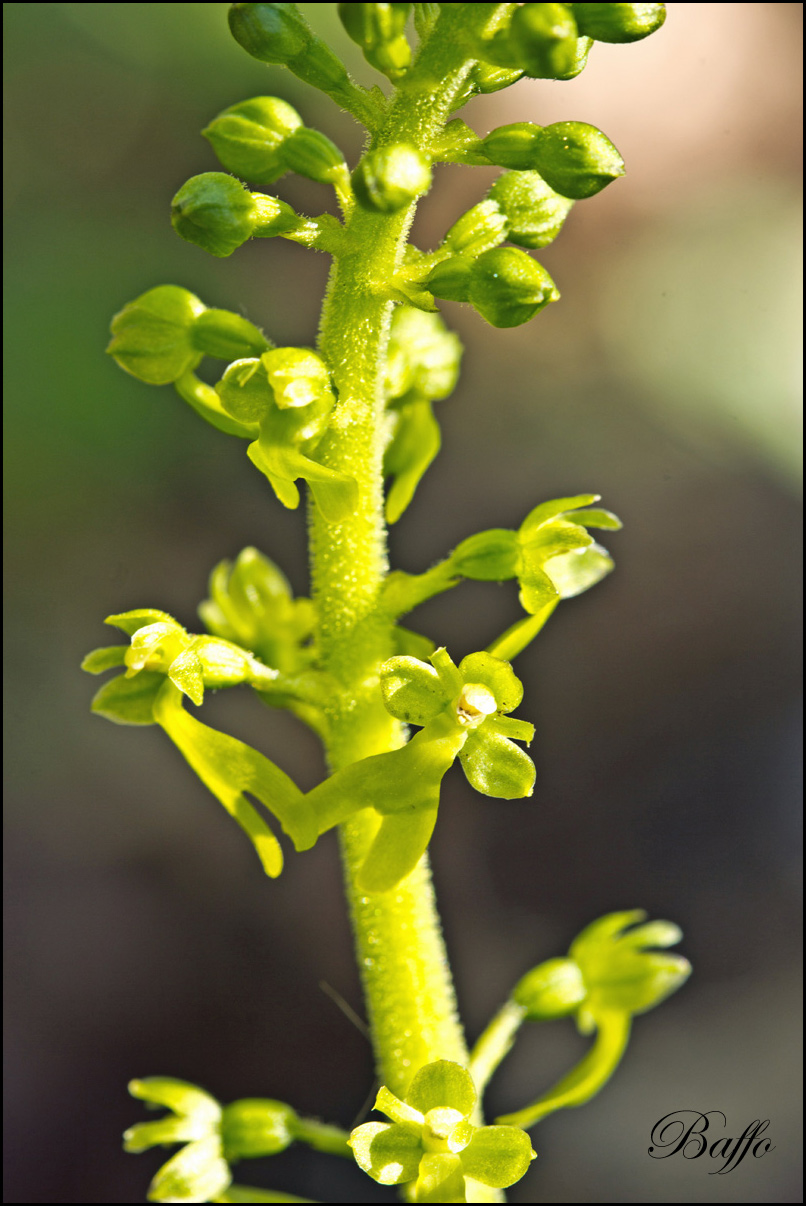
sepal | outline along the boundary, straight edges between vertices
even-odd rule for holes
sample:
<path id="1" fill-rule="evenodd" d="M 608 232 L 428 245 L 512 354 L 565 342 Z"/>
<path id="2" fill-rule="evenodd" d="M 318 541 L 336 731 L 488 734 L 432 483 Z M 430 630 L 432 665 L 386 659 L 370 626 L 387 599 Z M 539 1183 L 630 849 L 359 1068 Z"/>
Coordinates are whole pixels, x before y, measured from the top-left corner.
<path id="1" fill-rule="evenodd" d="M 625 928 L 647 917 L 642 909 L 606 915 L 589 925 L 572 943 L 569 954 L 579 965 L 589 992 L 584 1011 L 596 1020 L 602 1012 L 625 1011 L 632 1014 L 645 1012 L 660 1003 L 683 984 L 690 974 L 691 966 L 685 958 L 679 955 L 648 950 L 650 946 L 668 946 L 676 944 L 683 936 L 679 928 L 671 922 L 660 921 L 637 926 L 632 931 Z"/>
<path id="2" fill-rule="evenodd" d="M 100 688 L 91 701 L 91 711 L 115 723 L 135 725 L 149 725 L 154 723 L 153 706 L 157 695 L 165 680 L 162 674 L 150 672 L 143 672 L 133 679 L 121 675 L 110 680 Z"/>

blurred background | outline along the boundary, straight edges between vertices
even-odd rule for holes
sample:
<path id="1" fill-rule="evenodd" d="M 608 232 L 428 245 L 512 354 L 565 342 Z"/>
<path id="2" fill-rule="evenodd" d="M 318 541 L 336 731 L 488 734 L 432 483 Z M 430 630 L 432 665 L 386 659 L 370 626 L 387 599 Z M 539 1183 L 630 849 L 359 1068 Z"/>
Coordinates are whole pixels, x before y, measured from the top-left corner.
<path id="1" fill-rule="evenodd" d="M 510 121 L 586 120 L 604 129 L 626 158 L 628 177 L 574 209 L 558 242 L 540 254 L 564 297 L 526 327 L 498 332 L 457 304 L 443 310 L 466 344 L 463 380 L 439 408 L 445 447 L 391 538 L 394 564 L 418 572 L 478 528 L 516 526 L 533 504 L 560 495 L 596 490 L 626 524 L 607 539 L 617 572 L 588 594 L 566 604 L 516 666 L 527 687 L 521 714 L 537 723 L 535 797 L 510 804 L 476 796 L 457 770 L 449 776 L 431 853 L 464 1019 L 472 1040 L 526 968 L 563 951 L 584 924 L 607 911 L 637 907 L 681 923 L 695 974 L 683 991 L 637 1023 L 627 1060 L 603 1094 L 584 1109 L 556 1114 L 531 1134 L 541 1159 L 510 1193 L 512 1202 L 799 1202 L 799 594 L 800 4 L 672 4 L 664 30 L 637 46 L 595 46 L 586 72 L 569 83 L 528 81 L 470 104 L 462 115 L 480 133 Z M 187 176 L 218 167 L 199 131 L 221 108 L 257 94 L 283 95 L 356 160 L 362 140 L 354 122 L 287 73 L 252 61 L 228 35 L 225 4 L 6 4 L 6 89 L 7 917 L 7 1202 L 139 1202 L 165 1154 L 124 1155 L 119 1133 L 144 1114 L 124 1089 L 130 1076 L 170 1074 L 201 1084 L 221 1099 L 267 1095 L 349 1127 L 373 1085 L 369 1045 L 318 985 L 323 980 L 362 1013 L 333 834 L 268 882 L 247 843 L 157 729 L 118 728 L 88 713 L 96 683 L 77 669 L 85 651 L 112 641 L 104 615 L 143 605 L 166 609 L 192 629 L 212 565 L 253 543 L 283 566 L 298 593 L 307 593 L 304 513 L 283 511 L 245 458 L 243 445 L 204 426 L 169 388 L 146 388 L 103 356 L 111 315 L 150 286 L 172 282 L 249 317 L 279 343 L 312 343 L 329 261 L 282 240 L 258 241 L 219 261 L 173 236 L 168 201 Z M 716 1177 L 717 1161 L 648 1158 L 651 1124 L 674 1109 L 723 1110 L 730 1136 L 767 1117 L 775 1151 Z M 316 740 L 294 720 L 235 690 L 211 699 L 204 718 L 257 745 L 307 788 L 324 773 Z M 459 657 L 485 645 L 520 614 L 514 584 L 469 584 L 424 606 L 412 622 Z M 392 1202 L 395 1196 L 337 1159 L 295 1151 L 238 1168 L 238 1179 L 329 1201 Z M 520 1107 L 565 1071 L 585 1047 L 569 1021 L 528 1030 L 490 1088 L 489 1114 Z M 443 166 L 415 224 L 414 240 L 428 247 L 487 190 L 494 171 Z M 333 4 L 301 6 L 365 84 L 378 80 L 340 29 Z M 277 193 L 308 213 L 330 205 L 326 189 L 287 177 Z"/>

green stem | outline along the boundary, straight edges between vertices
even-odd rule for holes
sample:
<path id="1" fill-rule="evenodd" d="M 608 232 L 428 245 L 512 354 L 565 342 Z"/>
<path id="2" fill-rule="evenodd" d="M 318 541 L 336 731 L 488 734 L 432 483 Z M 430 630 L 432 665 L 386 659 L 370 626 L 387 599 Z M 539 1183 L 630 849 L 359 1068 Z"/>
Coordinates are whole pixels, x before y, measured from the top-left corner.
<path id="1" fill-rule="evenodd" d="M 305 1143 L 316 1150 L 353 1159 L 353 1153 L 348 1145 L 349 1133 L 336 1126 L 311 1119 L 298 1118 L 295 1124 L 294 1133 L 296 1140 Z"/>
<path id="2" fill-rule="evenodd" d="M 476 1043 L 471 1054 L 469 1070 L 480 1097 L 495 1071 L 512 1047 L 518 1030 L 526 1015 L 525 1008 L 510 1000 L 498 1011 Z"/>
<path id="3" fill-rule="evenodd" d="M 339 398 L 337 422 L 317 449 L 318 460 L 355 478 L 360 498 L 353 514 L 338 524 L 327 523 L 315 507 L 310 510 L 312 580 L 320 618 L 319 637 L 323 666 L 342 686 L 327 711 L 328 755 L 333 769 L 404 744 L 405 732 L 383 709 L 377 678 L 379 666 L 392 653 L 391 624 L 378 599 L 387 570 L 383 493 L 384 411 L 383 378 L 392 306 L 384 288 L 401 263 L 415 205 L 395 214 L 380 214 L 355 207 L 345 226 L 345 249 L 336 259 L 323 308 L 319 346 L 334 376 Z M 468 1054 L 459 1019 L 426 856 L 406 879 L 389 893 L 366 895 L 356 890 L 355 877 L 377 830 L 378 818 L 367 809 L 341 827 L 346 886 L 379 1077 L 396 1094 L 403 1097 L 413 1076 L 423 1064 L 443 1057 L 467 1066 Z M 427 150 L 445 122 L 474 62 L 465 46 L 466 34 L 489 20 L 494 5 L 479 5 L 469 19 L 464 6 L 446 6 L 417 61 L 396 94 L 372 146 L 409 141 Z"/>

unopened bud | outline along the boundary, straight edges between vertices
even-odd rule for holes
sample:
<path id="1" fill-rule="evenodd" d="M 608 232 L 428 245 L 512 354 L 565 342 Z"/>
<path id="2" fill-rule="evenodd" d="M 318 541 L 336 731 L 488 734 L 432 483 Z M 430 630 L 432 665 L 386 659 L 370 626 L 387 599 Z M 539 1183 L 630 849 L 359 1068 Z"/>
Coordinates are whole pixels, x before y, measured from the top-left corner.
<path id="1" fill-rule="evenodd" d="M 226 109 L 214 119 L 202 133 L 209 141 L 222 165 L 237 176 L 263 184 L 272 183 L 290 169 L 279 154 L 282 143 L 303 124 L 299 115 L 290 104 L 276 97 L 256 97 Z"/>
<path id="2" fill-rule="evenodd" d="M 469 299 L 484 319 L 495 327 L 506 328 L 523 324 L 551 302 L 557 300 L 560 295 L 547 271 L 526 253 L 515 248 L 501 248 L 486 252 L 474 261 L 470 276 Z"/>
<path id="3" fill-rule="evenodd" d="M 490 199 L 496 202 L 508 225 L 507 238 L 512 242 L 526 248 L 540 248 L 549 244 L 557 237 L 573 205 L 573 201 L 556 193 L 537 172 L 530 171 L 506 172 L 496 181 L 490 191 Z"/>
<path id="4" fill-rule="evenodd" d="M 617 149 L 603 133 L 594 126 L 581 122 L 559 122 L 544 128 L 537 143 L 534 163 L 532 164 L 555 191 L 565 197 L 577 200 L 595 195 L 611 182 L 625 173 L 624 163 Z"/>
<path id="5" fill-rule="evenodd" d="M 351 84 L 344 65 L 322 40 L 315 35 L 295 3 L 232 3 L 229 12 L 229 24 L 233 37 L 251 55 L 262 62 L 287 66 L 299 78 L 331 95 L 342 90 L 351 91 Z"/>
<path id="6" fill-rule="evenodd" d="M 166 384 L 175 381 L 185 372 L 194 368 L 201 358 L 201 350 L 196 350 L 192 338 L 195 323 L 205 310 L 203 303 L 192 293 L 178 286 L 164 285 L 150 290 L 125 306 L 114 318 L 111 325 L 112 338 L 107 351 L 125 371 L 150 384 Z"/>
<path id="7" fill-rule="evenodd" d="M 508 40 L 517 54 L 518 63 L 531 78 L 562 78 L 573 69 L 576 63 L 578 34 L 576 24 L 568 5 L 557 3 L 528 3 L 515 8 L 507 33 Z"/>
<path id="8" fill-rule="evenodd" d="M 253 235 L 256 222 L 255 202 L 249 190 L 232 176 L 217 172 L 210 172 L 195 176 L 186 182 L 173 198 L 171 210 L 172 224 L 179 236 L 218 257 L 229 256 Z"/>
<path id="9" fill-rule="evenodd" d="M 626 43 L 639 40 L 653 33 L 662 26 L 666 18 L 666 4 L 574 3 L 569 6 L 573 12 L 580 33 L 598 41 L 613 43 Z"/>
<path id="10" fill-rule="evenodd" d="M 405 36 L 405 27 L 412 7 L 410 3 L 387 3 L 383 4 L 345 3 L 337 6 L 342 23 L 350 38 L 360 46 L 368 62 L 394 81 L 403 75 L 411 60 L 411 51 Z"/>
<path id="11" fill-rule="evenodd" d="M 377 148 L 362 159 L 352 174 L 352 181 L 357 199 L 364 208 L 387 213 L 396 211 L 406 206 L 428 191 L 431 181 L 431 170 L 427 157 L 413 145 L 408 143 L 398 143 Z"/>

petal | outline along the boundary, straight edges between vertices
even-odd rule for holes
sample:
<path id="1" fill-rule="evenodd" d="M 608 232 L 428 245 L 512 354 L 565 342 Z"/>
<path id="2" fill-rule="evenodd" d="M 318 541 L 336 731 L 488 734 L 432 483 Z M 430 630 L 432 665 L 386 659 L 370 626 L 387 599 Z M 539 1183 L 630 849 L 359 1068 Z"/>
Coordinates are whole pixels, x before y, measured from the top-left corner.
<path id="1" fill-rule="evenodd" d="M 477 1129 L 469 1145 L 461 1154 L 462 1165 L 466 1174 L 488 1186 L 500 1189 L 506 1188 L 522 1178 L 535 1156 L 530 1139 L 524 1130 L 514 1126 L 489 1126 Z"/>
<path id="2" fill-rule="evenodd" d="M 466 656 L 460 664 L 459 670 L 464 682 L 478 682 L 486 686 L 494 695 L 499 711 L 507 713 L 515 709 L 523 699 L 523 685 L 515 674 L 510 664 L 486 652 L 478 652 Z"/>
<path id="3" fill-rule="evenodd" d="M 419 1070 L 413 1079 L 406 1096 L 407 1103 L 424 1115 L 434 1108 L 446 1107 L 458 1111 L 461 1116 L 466 1118 L 471 1114 L 476 1102 L 476 1090 L 469 1072 L 459 1064 L 449 1060 L 440 1060 L 426 1065 Z"/>
<path id="4" fill-rule="evenodd" d="M 159 622 L 164 622 L 179 626 L 173 617 L 168 614 L 156 609 L 136 609 L 125 613 L 114 614 L 105 618 L 104 623 L 117 627 L 131 636 L 141 628 Z"/>
<path id="5" fill-rule="evenodd" d="M 165 676 L 156 672 L 142 671 L 133 678 L 128 678 L 124 675 L 117 676 L 104 684 L 94 696 L 91 705 L 92 711 L 118 724 L 147 725 L 155 723 L 153 712 L 153 706 L 159 693 L 165 682 Z"/>
<path id="6" fill-rule="evenodd" d="M 208 1137 L 215 1124 L 195 1116 L 169 1115 L 159 1120 L 135 1124 L 124 1132 L 124 1151 L 137 1154 L 157 1145 L 166 1146 L 188 1142 Z"/>
<path id="7" fill-rule="evenodd" d="M 171 664 L 168 671 L 168 676 L 174 684 L 198 706 L 203 702 L 204 687 L 203 670 L 201 661 L 197 653 L 191 649 L 187 649 L 176 658 Z"/>
<path id="8" fill-rule="evenodd" d="M 418 1178 L 412 1192 L 413 1201 L 425 1203 L 463 1203 L 467 1201 L 461 1158 L 453 1154 L 436 1154 L 428 1153 L 423 1156 L 420 1162 Z"/>
<path id="9" fill-rule="evenodd" d="M 179 1079 L 164 1077 L 149 1077 L 130 1081 L 128 1085 L 128 1092 L 134 1097 L 155 1106 L 163 1106 L 180 1115 L 191 1115 L 217 1123 L 221 1116 L 221 1107 L 216 1099 L 197 1086 Z"/>
<path id="10" fill-rule="evenodd" d="M 230 1183 L 231 1175 L 229 1167 L 222 1155 L 220 1138 L 216 1136 L 190 1143 L 179 1151 L 157 1172 L 149 1188 L 148 1201 L 157 1201 L 205 1203 L 224 1192 Z"/>
<path id="11" fill-rule="evenodd" d="M 381 667 L 380 681 L 385 707 L 395 717 L 408 723 L 424 725 L 441 711 L 448 702 L 442 683 L 436 671 L 428 664 L 414 657 L 400 656 L 391 658 Z"/>
<path id="12" fill-rule="evenodd" d="M 614 561 L 603 547 L 594 543 L 589 547 L 553 557 L 545 562 L 543 568 L 562 598 L 568 598 L 577 596 L 596 584 L 614 569 Z"/>
<path id="13" fill-rule="evenodd" d="M 356 1161 L 360 1168 L 380 1184 L 398 1184 L 414 1180 L 417 1176 L 422 1154 L 421 1137 L 403 1126 L 378 1122 L 363 1124 L 352 1131 L 349 1141 Z"/>
<path id="14" fill-rule="evenodd" d="M 533 762 L 523 750 L 507 738 L 483 726 L 470 734 L 459 756 L 466 776 L 473 787 L 482 794 L 503 799 L 517 799 L 532 795 L 536 774 Z"/>
<path id="15" fill-rule="evenodd" d="M 531 511 L 521 525 L 519 533 L 522 540 L 527 541 L 542 524 L 561 515 L 570 510 L 587 506 L 592 503 L 598 501 L 601 496 L 594 494 L 586 494 L 553 500 L 539 505 Z"/>
<path id="16" fill-rule="evenodd" d="M 82 661 L 80 669 L 92 674 L 100 674 L 108 669 L 125 665 L 125 655 L 129 646 L 118 646 L 97 648 L 87 654 Z"/>

